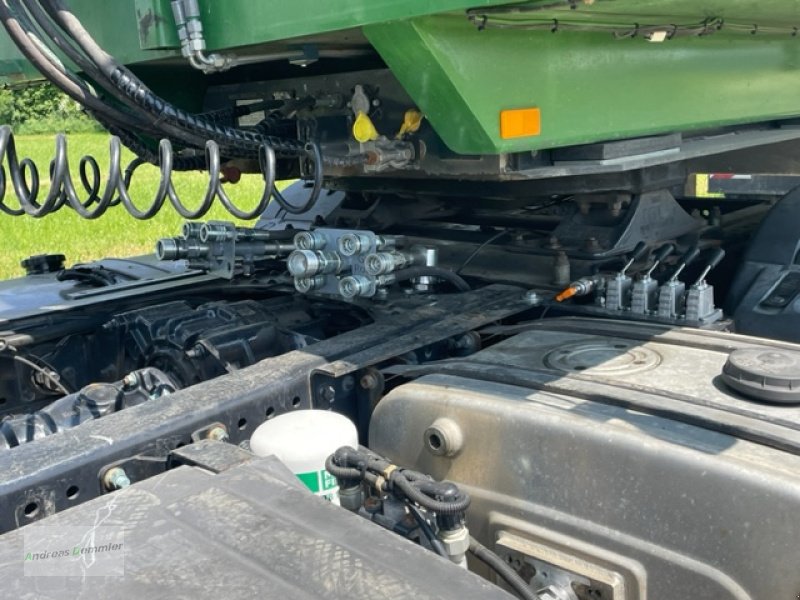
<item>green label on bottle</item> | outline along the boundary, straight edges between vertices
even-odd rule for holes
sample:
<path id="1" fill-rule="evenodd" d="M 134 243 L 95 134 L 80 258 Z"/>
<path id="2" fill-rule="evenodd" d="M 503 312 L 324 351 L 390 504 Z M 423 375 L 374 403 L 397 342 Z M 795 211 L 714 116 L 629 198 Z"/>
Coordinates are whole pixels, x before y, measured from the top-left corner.
<path id="1" fill-rule="evenodd" d="M 297 474 L 297 476 L 304 485 L 315 494 L 325 498 L 338 504 L 338 486 L 336 478 L 325 470 L 316 471 Z"/>

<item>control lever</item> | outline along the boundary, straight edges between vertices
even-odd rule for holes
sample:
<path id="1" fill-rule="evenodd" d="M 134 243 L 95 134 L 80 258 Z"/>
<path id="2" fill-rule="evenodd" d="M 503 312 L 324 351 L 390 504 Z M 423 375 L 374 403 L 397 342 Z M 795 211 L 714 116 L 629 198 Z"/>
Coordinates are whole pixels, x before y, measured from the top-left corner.
<path id="1" fill-rule="evenodd" d="M 669 243 L 660 247 L 655 253 L 653 257 L 653 263 L 640 280 L 634 282 L 631 297 L 631 312 L 639 314 L 646 314 L 654 311 L 657 305 L 658 286 L 658 282 L 651 277 L 652 274 L 659 264 L 665 260 L 675 250 L 674 245 Z"/>
<path id="2" fill-rule="evenodd" d="M 713 321 L 718 319 L 721 315 L 721 311 L 715 308 L 713 286 L 706 283 L 705 279 L 709 272 L 718 266 L 725 256 L 725 251 L 720 248 L 715 250 L 701 274 L 696 281 L 690 288 L 687 294 L 686 301 L 686 319 L 689 321 Z"/>
<path id="3" fill-rule="evenodd" d="M 696 259 L 700 253 L 699 247 L 694 246 L 688 250 L 686 254 L 681 258 L 675 271 L 668 281 L 660 287 L 658 295 L 658 316 L 666 318 L 673 319 L 683 313 L 685 305 L 685 298 L 686 284 L 678 279 L 684 268 Z"/>
<path id="4" fill-rule="evenodd" d="M 605 308 L 609 310 L 622 310 L 628 307 L 632 280 L 626 273 L 631 266 L 637 261 L 642 258 L 647 250 L 647 246 L 645 242 L 639 242 L 629 256 L 628 260 L 621 270 L 613 277 L 607 278 L 605 299 L 606 301 Z"/>
<path id="5" fill-rule="evenodd" d="M 647 250 L 647 246 L 645 242 L 641 241 L 635 246 L 632 252 L 629 256 L 629 260 L 627 262 L 623 267 L 618 274 L 618 278 L 620 276 L 624 277 L 627 271 L 634 263 L 642 258 L 645 254 Z"/>
<path id="6" fill-rule="evenodd" d="M 719 248 L 715 250 L 706 266 L 692 287 L 697 287 L 702 285 L 706 285 L 705 280 L 710 271 L 717 267 L 726 255 L 725 250 Z"/>
<path id="7" fill-rule="evenodd" d="M 644 279 L 650 279 L 653 272 L 657 267 L 663 261 L 674 252 L 674 245 L 669 243 L 664 245 L 656 251 L 653 258 L 654 262 L 645 274 Z"/>
<path id="8" fill-rule="evenodd" d="M 698 257 L 700 253 L 699 247 L 694 246 L 682 257 L 679 263 L 677 268 L 671 277 L 670 276 L 669 282 L 675 282 L 682 271 Z"/>

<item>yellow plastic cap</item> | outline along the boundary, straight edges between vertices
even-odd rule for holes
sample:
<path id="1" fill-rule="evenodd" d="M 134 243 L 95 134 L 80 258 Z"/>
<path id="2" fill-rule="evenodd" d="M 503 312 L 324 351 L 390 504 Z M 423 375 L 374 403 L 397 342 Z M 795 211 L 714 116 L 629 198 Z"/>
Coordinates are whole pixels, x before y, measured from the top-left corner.
<path id="1" fill-rule="evenodd" d="M 399 131 L 396 137 L 397 139 L 401 139 L 405 135 L 417 132 L 420 129 L 423 117 L 422 113 L 414 109 L 410 109 L 405 112 L 403 122 Z"/>
<path id="2" fill-rule="evenodd" d="M 500 135 L 502 139 L 507 139 L 540 135 L 541 131 L 541 112 L 539 108 L 525 108 L 523 109 L 516 109 L 504 110 L 500 112 Z"/>
<path id="3" fill-rule="evenodd" d="M 369 116 L 363 112 L 359 112 L 352 127 L 353 138 L 360 143 L 376 140 L 380 136 Z"/>

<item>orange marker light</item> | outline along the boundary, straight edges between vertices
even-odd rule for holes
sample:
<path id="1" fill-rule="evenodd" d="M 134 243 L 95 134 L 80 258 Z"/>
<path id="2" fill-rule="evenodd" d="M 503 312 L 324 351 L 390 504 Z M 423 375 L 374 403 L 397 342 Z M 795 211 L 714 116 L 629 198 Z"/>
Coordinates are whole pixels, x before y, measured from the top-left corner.
<path id="1" fill-rule="evenodd" d="M 500 112 L 500 134 L 502 139 L 507 139 L 540 135 L 541 131 L 541 112 L 539 108 L 526 108 L 524 109 L 516 109 L 504 110 Z"/>

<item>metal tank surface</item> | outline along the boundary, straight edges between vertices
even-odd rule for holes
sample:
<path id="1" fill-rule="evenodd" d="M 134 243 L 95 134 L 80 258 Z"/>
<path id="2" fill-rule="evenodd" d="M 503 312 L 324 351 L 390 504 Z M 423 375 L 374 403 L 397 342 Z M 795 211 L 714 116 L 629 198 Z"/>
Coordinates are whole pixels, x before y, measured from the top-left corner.
<path id="1" fill-rule="evenodd" d="M 394 461 L 463 484 L 473 497 L 470 530 L 535 583 L 566 582 L 577 598 L 678 600 L 683 598 L 760 599 L 795 598 L 800 588 L 800 575 L 797 570 L 800 496 L 800 409 L 752 402 L 727 387 L 720 376 L 731 350 L 753 347 L 772 354 L 786 351 L 790 346 L 732 335 L 577 319 L 562 319 L 537 324 L 473 356 L 420 367 L 397 367 L 395 373 L 422 377 L 395 389 L 377 406 L 370 428 L 370 448 Z"/>

